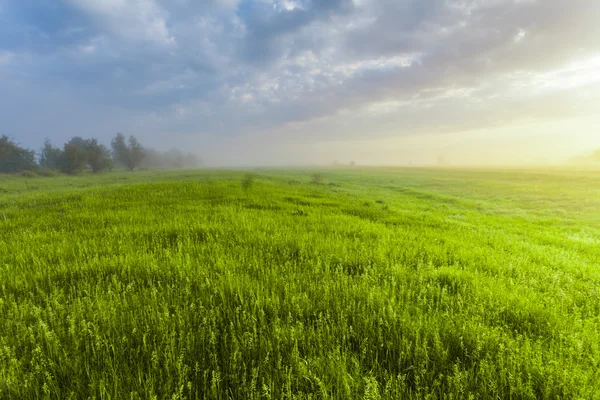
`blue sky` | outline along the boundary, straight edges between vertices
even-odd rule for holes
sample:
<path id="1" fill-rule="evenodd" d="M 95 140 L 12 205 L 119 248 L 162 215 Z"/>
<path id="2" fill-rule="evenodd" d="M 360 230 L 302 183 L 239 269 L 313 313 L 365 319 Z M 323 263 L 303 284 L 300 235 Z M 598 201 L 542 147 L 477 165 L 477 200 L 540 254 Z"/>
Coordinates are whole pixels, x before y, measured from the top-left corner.
<path id="1" fill-rule="evenodd" d="M 600 2 L 590 0 L 235 0 L 0 0 L 0 116 L 2 132 L 37 150 L 47 136 L 58 145 L 75 135 L 98 138 L 107 144 L 117 131 L 136 135 L 144 144 L 163 148 L 176 146 L 198 153 L 213 165 L 310 163 L 355 160 L 365 164 L 428 163 L 445 153 L 457 163 L 553 161 L 600 146 Z"/>

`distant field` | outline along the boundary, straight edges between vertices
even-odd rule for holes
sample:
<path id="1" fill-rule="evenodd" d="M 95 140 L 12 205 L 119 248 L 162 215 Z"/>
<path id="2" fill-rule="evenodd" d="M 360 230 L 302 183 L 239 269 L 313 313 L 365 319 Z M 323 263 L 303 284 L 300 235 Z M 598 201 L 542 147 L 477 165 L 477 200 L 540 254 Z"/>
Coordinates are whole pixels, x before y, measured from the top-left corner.
<path id="1" fill-rule="evenodd" d="M 0 176 L 0 399 L 379 399 L 424 398 L 471 399 L 600 398 L 600 171 L 552 170 L 469 170 L 360 168 L 311 170 L 292 169 L 245 171 L 204 170 L 194 171 L 117 173 L 94 176 L 32 178 Z"/>

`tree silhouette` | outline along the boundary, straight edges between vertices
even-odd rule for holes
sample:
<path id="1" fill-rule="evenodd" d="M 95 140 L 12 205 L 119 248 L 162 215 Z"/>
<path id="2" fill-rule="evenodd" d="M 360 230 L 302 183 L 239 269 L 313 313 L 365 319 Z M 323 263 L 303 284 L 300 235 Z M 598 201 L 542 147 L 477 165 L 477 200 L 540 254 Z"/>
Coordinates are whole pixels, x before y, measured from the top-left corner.
<path id="1" fill-rule="evenodd" d="M 98 143 L 97 139 L 94 138 L 86 141 L 85 148 L 88 157 L 87 164 L 91 168 L 93 172 L 100 172 L 112 168 L 112 161 L 109 149 L 105 146 L 99 143 Z"/>
<path id="2" fill-rule="evenodd" d="M 44 145 L 40 153 L 39 162 L 41 167 L 55 170 L 60 169 L 60 165 L 61 157 L 62 152 L 60 148 L 53 147 L 49 139 L 46 138 Z"/>
<path id="3" fill-rule="evenodd" d="M 78 173 L 83 171 L 86 165 L 88 159 L 86 150 L 79 146 L 76 140 L 74 143 L 70 142 L 65 144 L 60 158 L 60 170 L 65 173 L 72 174 Z"/>
<path id="4" fill-rule="evenodd" d="M 37 166 L 35 160 L 35 152 L 31 150 L 21 147 L 6 136 L 2 136 L 0 139 L 0 173 L 11 173 L 20 172 L 26 170 L 34 170 Z"/>
<path id="5" fill-rule="evenodd" d="M 145 153 L 143 147 L 134 136 L 130 136 L 127 144 L 125 137 L 122 133 L 118 133 L 111 143 L 113 151 L 113 155 L 116 161 L 127 168 L 132 171 L 138 166 L 145 157 Z"/>

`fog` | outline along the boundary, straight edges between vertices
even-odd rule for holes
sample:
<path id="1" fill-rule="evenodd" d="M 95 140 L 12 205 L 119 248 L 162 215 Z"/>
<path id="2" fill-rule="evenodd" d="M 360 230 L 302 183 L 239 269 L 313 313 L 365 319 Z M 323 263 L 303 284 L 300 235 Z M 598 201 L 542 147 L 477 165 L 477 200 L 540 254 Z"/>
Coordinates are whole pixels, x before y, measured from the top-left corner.
<path id="1" fill-rule="evenodd" d="M 107 146 L 117 132 L 133 135 L 145 146 L 162 152 L 174 147 L 201 157 L 205 166 L 264 166 L 356 164 L 363 165 L 521 165 L 562 164 L 600 148 L 600 2 L 585 0 L 514 1 L 362 0 L 217 0 L 205 2 L 154 0 L 62 0 L 54 2 L 6 0 L 0 4 L 0 114 L 4 134 L 37 152 L 47 137 L 58 146 L 75 136 L 94 137 Z"/>

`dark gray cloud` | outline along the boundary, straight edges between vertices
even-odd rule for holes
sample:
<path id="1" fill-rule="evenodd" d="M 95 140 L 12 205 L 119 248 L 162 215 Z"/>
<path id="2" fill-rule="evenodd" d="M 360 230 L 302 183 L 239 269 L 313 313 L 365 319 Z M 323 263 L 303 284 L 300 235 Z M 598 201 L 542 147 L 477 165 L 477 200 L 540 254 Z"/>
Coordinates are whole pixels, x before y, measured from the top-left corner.
<path id="1" fill-rule="evenodd" d="M 279 130 L 283 136 L 290 125 L 330 118 L 349 110 L 359 119 L 364 115 L 365 137 L 396 131 L 406 133 L 494 126 L 526 114 L 534 118 L 551 117 L 526 105 L 539 100 L 557 115 L 573 115 L 561 101 L 548 102 L 549 92 L 532 97 L 529 89 L 515 90 L 545 73 L 600 54 L 600 2 L 585 0 L 414 0 L 214 0 L 201 2 L 188 0 L 92 0 L 28 1 L 6 0 L 0 4 L 0 89 L 4 94 L 0 115 L 9 133 L 33 144 L 45 136 L 58 137 L 85 132 L 105 139 L 117 131 L 128 130 L 159 142 L 174 134 L 231 136 L 263 130 Z M 403 105 L 399 110 L 411 123 L 371 114 L 368 110 L 387 102 Z M 477 111 L 474 125 L 460 122 Z M 490 106 L 476 106 L 485 100 Z"/>
<path id="2" fill-rule="evenodd" d="M 241 45 L 242 52 L 246 61 L 263 65 L 274 61 L 277 57 L 287 56 L 298 51 L 298 48 L 310 48 L 301 44 L 306 42 L 296 40 L 296 34 L 303 29 L 309 27 L 316 22 L 330 23 L 333 17 L 341 15 L 348 15 L 352 13 L 354 6 L 352 0 L 314 0 L 312 1 L 298 2 L 297 7 L 288 9 L 282 4 L 257 1 L 246 1 L 241 4 L 239 10 L 240 15 L 244 22 L 246 36 Z"/>
<path id="3" fill-rule="evenodd" d="M 25 2 L 17 0 L 5 0 L 0 6 L 0 49 L 19 51 L 25 51 L 42 54 L 52 53 L 63 47 L 75 46 L 85 42 L 90 39 L 93 33 L 87 26 L 91 21 L 83 14 L 60 2 L 53 2 L 34 0 Z"/>

